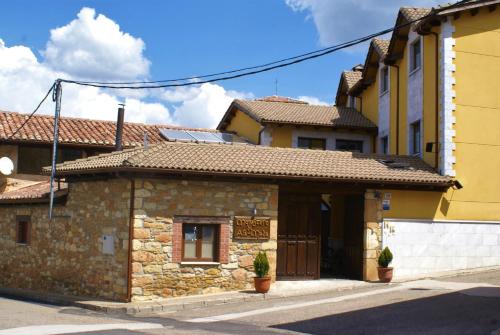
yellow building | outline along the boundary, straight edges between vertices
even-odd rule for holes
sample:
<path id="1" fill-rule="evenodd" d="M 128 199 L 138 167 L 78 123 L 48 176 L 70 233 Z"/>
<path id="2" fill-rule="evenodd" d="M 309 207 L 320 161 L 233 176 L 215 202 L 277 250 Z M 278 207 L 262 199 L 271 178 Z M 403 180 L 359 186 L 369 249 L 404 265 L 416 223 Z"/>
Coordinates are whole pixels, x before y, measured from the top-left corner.
<path id="1" fill-rule="evenodd" d="M 500 265 L 500 195 L 497 177 L 500 167 L 500 138 L 498 134 L 500 122 L 500 88 L 497 81 L 500 76 L 500 12 L 497 8 L 498 1 L 479 1 L 443 8 L 417 8 L 403 7 L 398 12 L 394 31 L 388 40 L 374 39 L 370 44 L 365 63 L 342 73 L 336 97 L 336 106 L 327 108 L 352 113 L 353 109 L 377 127 L 350 129 L 309 123 L 316 107 L 304 105 L 300 108 L 288 108 L 281 105 L 300 105 L 296 102 L 234 101 L 218 128 L 233 131 L 257 144 L 284 147 L 311 147 L 334 150 L 343 149 L 332 145 L 323 145 L 332 133 L 349 134 L 349 139 L 364 140 L 363 153 L 413 156 L 422 160 L 442 175 L 454 178 L 454 186 L 444 192 L 396 189 L 379 189 L 384 208 L 383 215 L 379 220 L 383 231 L 382 245 L 388 245 L 394 252 L 395 275 L 401 277 L 430 273 Z M 300 132 L 307 132 L 308 137 L 317 139 L 313 144 L 302 146 L 297 143 Z M 359 146 L 349 145 L 344 150 L 359 151 Z M 293 115 L 293 123 L 288 121 L 289 114 Z"/>

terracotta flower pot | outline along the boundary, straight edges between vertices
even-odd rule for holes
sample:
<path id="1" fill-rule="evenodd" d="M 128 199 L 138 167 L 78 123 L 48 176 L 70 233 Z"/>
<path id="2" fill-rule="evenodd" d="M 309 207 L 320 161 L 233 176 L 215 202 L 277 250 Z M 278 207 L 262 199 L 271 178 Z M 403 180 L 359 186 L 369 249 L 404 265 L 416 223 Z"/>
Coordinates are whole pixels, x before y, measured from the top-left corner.
<path id="1" fill-rule="evenodd" d="M 269 291 L 271 283 L 271 277 L 254 277 L 254 283 L 256 292 L 261 293 L 266 293 Z"/>
<path id="2" fill-rule="evenodd" d="M 378 267 L 378 276 L 380 281 L 384 283 L 387 283 L 391 281 L 393 276 L 393 268 L 391 267 Z"/>

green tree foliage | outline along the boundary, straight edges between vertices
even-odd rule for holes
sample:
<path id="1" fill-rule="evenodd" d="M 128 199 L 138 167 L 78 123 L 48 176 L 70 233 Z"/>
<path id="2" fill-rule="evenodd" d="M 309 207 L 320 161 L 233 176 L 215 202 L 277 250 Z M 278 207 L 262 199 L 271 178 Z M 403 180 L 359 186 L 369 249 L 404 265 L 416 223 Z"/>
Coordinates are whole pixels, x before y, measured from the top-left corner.
<path id="1" fill-rule="evenodd" d="M 262 278 L 267 276 L 270 268 L 269 263 L 266 252 L 259 252 L 255 259 L 253 264 L 254 266 L 254 270 L 256 274 L 257 277 Z"/>

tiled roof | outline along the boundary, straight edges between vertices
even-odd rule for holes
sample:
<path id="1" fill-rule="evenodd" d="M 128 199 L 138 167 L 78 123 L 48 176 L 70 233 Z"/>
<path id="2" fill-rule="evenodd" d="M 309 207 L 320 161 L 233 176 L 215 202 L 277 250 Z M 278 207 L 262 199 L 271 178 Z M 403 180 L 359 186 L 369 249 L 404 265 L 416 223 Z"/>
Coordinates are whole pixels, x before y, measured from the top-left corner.
<path id="1" fill-rule="evenodd" d="M 401 7 L 400 9 L 400 13 L 409 21 L 419 20 L 420 19 L 431 13 L 432 9 L 433 8 L 427 8 L 407 7 Z"/>
<path id="2" fill-rule="evenodd" d="M 419 158 L 407 156 L 396 156 L 361 154 L 348 152 L 266 147 L 243 144 L 220 144 L 166 142 L 152 146 L 148 149 L 138 148 L 62 163 L 57 166 L 57 174 L 60 176 L 90 173 L 139 170 L 155 171 L 159 173 L 173 173 L 247 177 L 258 177 L 303 180 L 376 182 L 417 185 L 449 186 L 450 179 L 439 175 Z M 391 167 L 381 160 L 391 161 L 400 167 Z M 43 169 L 45 173 L 49 173 L 51 167 Z"/>
<path id="3" fill-rule="evenodd" d="M 362 77 L 362 72 L 360 71 L 343 71 L 343 77 L 347 85 L 347 89 L 348 91 L 360 81 Z"/>
<path id="4" fill-rule="evenodd" d="M 353 108 L 329 106 L 312 105 L 301 103 L 292 103 L 270 102 L 255 100 L 251 101 L 247 100 L 234 100 L 228 112 L 234 107 L 240 110 L 261 123 L 272 123 L 322 126 L 338 128 L 353 128 L 376 129 L 376 125 Z M 222 125 L 228 113 L 226 115 L 221 122 Z"/>
<path id="5" fill-rule="evenodd" d="M 112 121 L 93 120 L 80 118 L 63 117 L 60 119 L 59 134 L 59 143 L 66 144 L 91 145 L 106 146 L 111 147 L 115 145 L 116 123 Z M 25 126 L 22 130 L 11 139 L 11 141 L 22 142 L 31 142 L 48 143 L 53 141 L 53 127 L 54 117 L 45 115 L 35 115 Z M 177 127 L 166 125 L 154 125 L 124 122 L 123 143 L 124 147 L 132 147 L 142 145 L 144 138 L 144 134 L 148 133 L 148 142 L 153 144 L 158 143 L 164 140 L 159 133 L 160 128 L 180 129 Z M 7 140 L 10 135 L 15 132 L 28 117 L 28 115 L 14 112 L 4 112 L 0 111 L 0 140 Z M 181 129 L 189 129 L 191 128 L 179 128 Z"/>
<path id="6" fill-rule="evenodd" d="M 307 102 L 290 98 L 289 97 L 275 96 L 266 96 L 268 97 L 263 97 L 255 100 L 269 102 L 273 102 L 292 103 L 307 104 L 309 104 Z"/>
<path id="7" fill-rule="evenodd" d="M 377 51 L 382 59 L 383 58 L 387 55 L 385 54 L 387 54 L 390 42 L 390 40 L 388 39 L 384 39 L 374 38 L 372 41 L 374 47 Z"/>
<path id="8" fill-rule="evenodd" d="M 9 191 L 0 193 L 0 203 L 19 202 L 24 201 L 29 202 L 37 200 L 37 201 L 48 201 L 50 193 L 50 181 L 42 181 Z M 68 190 L 66 183 L 61 183 L 59 189 L 56 185 L 55 192 L 55 196 L 60 197 L 66 195 Z"/>

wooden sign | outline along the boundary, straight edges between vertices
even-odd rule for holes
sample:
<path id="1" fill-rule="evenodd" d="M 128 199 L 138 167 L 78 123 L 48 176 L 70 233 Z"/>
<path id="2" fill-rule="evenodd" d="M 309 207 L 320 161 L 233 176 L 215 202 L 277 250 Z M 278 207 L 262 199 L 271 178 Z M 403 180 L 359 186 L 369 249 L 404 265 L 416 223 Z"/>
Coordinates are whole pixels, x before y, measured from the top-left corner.
<path id="1" fill-rule="evenodd" d="M 270 239 L 270 217 L 247 217 L 237 216 L 234 218 L 233 231 L 233 239 L 254 240 L 266 240 Z"/>

